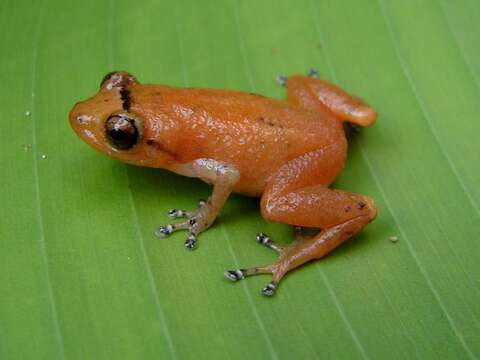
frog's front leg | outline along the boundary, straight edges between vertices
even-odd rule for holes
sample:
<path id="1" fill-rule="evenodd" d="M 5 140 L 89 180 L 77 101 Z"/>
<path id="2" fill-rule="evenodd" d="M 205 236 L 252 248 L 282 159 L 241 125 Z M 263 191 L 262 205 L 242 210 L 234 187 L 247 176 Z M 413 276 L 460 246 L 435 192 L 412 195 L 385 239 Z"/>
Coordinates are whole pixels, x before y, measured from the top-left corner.
<path id="1" fill-rule="evenodd" d="M 185 221 L 178 223 L 161 226 L 155 231 L 156 235 L 163 238 L 175 231 L 185 229 L 190 231 L 184 246 L 188 249 L 195 249 L 197 241 L 197 236 L 202 232 L 211 226 L 232 191 L 240 176 L 239 172 L 234 166 L 211 159 L 199 159 L 190 163 L 177 165 L 174 170 L 175 172 L 185 176 L 199 178 L 208 183 L 213 185 L 213 190 L 211 196 L 205 201 L 200 201 L 199 208 L 194 211 L 188 211 L 175 209 L 169 210 L 169 216 L 173 218 L 177 218 L 186 217 Z"/>

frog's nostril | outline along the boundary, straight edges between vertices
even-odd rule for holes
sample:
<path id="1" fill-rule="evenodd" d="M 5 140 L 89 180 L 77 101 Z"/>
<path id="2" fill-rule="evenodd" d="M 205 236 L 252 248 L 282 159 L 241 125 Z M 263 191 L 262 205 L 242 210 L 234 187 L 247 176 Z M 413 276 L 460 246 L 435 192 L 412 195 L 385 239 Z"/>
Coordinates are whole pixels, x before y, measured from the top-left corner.
<path id="1" fill-rule="evenodd" d="M 78 124 L 83 125 L 88 124 L 94 118 L 90 115 L 84 114 L 83 114 L 76 116 L 76 119 L 75 119 Z"/>
<path id="2" fill-rule="evenodd" d="M 76 127 L 78 125 L 82 125 L 84 122 L 84 115 L 86 115 L 84 111 L 82 111 L 82 107 L 81 102 L 77 102 L 71 110 L 69 114 L 69 121 L 72 127 Z"/>

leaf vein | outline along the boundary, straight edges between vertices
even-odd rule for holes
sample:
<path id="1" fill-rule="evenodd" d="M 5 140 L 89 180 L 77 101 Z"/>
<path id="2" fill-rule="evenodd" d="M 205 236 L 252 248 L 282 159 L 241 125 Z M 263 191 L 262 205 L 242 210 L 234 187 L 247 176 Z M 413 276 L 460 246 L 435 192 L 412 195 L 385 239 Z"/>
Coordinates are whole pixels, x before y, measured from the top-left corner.
<path id="1" fill-rule="evenodd" d="M 65 346 L 58 318 L 58 312 L 55 297 L 53 290 L 49 266 L 48 255 L 45 236 L 44 221 L 40 191 L 39 174 L 39 167 L 38 160 L 39 156 L 37 136 L 35 88 L 36 88 L 38 52 L 40 36 L 43 26 L 43 21 L 45 10 L 46 0 L 43 0 L 39 7 L 36 27 L 35 28 L 32 57 L 31 105 L 32 133 L 33 174 L 35 185 L 36 208 L 38 219 L 39 234 L 38 241 L 45 271 L 46 282 L 49 304 L 50 302 L 55 337 L 58 344 L 60 358 L 65 359 Z"/>
<path id="2" fill-rule="evenodd" d="M 380 185 L 377 176 L 362 147 L 361 148 L 362 154 L 385 201 L 386 206 L 397 224 L 399 230 L 406 241 L 407 247 L 412 255 L 426 281 L 436 300 L 444 314 L 449 324 L 462 345 L 464 349 L 471 359 L 476 359 L 473 353 L 466 343 L 462 335 L 459 331 L 434 286 L 427 272 L 423 266 L 414 249 L 396 217 L 383 189 Z M 381 0 L 377 0 L 380 11 L 384 19 L 391 39 L 394 47 L 395 53 L 402 69 L 418 102 L 431 131 L 441 150 L 462 187 L 471 201 L 473 200 L 466 189 L 464 184 L 458 176 L 458 174 L 450 159 L 443 149 L 440 145 L 438 137 L 432 126 L 431 121 L 425 110 L 423 103 L 419 97 L 416 89 L 411 79 L 411 75 L 405 65 L 404 61 L 399 52 L 398 46 L 389 20 L 386 14 Z M 478 210 L 473 202 L 472 203 L 478 214 Z"/>
<path id="3" fill-rule="evenodd" d="M 135 204 L 130 184 L 130 179 L 127 166 L 125 164 L 125 175 L 127 182 L 127 187 L 128 199 L 132 214 L 135 232 L 138 239 L 143 262 L 145 267 L 150 288 L 152 293 L 155 306 L 161 326 L 162 331 L 164 334 L 172 358 L 177 359 L 176 352 L 166 318 L 165 314 L 158 296 L 158 289 L 155 283 L 153 275 L 151 263 L 148 257 L 145 247 L 145 241 L 141 231 L 138 214 Z M 108 49 L 107 58 L 109 68 L 113 71 L 114 63 L 113 38 L 114 20 L 114 7 L 113 0 L 109 0 L 109 13 L 107 25 L 108 42 L 107 49 Z"/>

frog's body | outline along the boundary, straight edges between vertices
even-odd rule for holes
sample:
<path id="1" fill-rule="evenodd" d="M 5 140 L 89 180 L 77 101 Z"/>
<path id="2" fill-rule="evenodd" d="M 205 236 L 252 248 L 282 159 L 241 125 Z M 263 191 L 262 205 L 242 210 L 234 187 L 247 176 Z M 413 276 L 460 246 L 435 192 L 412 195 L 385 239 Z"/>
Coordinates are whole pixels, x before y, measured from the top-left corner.
<path id="1" fill-rule="evenodd" d="M 280 261 L 269 267 L 226 272 L 228 279 L 235 280 L 254 273 L 272 272 L 275 280 L 264 289 L 264 294 L 272 293 L 282 276 L 288 271 L 310 260 L 324 255 L 375 218 L 376 209 L 370 198 L 327 188 L 342 169 L 346 157 L 347 145 L 342 122 L 348 121 L 365 126 L 375 121 L 376 113 L 360 100 L 321 80 L 303 76 L 293 76 L 287 82 L 288 101 L 281 101 L 254 94 L 233 91 L 202 89 L 182 89 L 160 85 L 140 84 L 129 73 L 117 72 L 107 75 L 98 94 L 84 102 L 78 103 L 70 113 L 70 122 L 80 137 L 98 150 L 124 162 L 137 165 L 164 168 L 185 176 L 194 176 L 214 185 L 214 191 L 209 201 L 196 212 L 172 211 L 173 216 L 187 216 L 189 221 L 160 228 L 159 234 L 166 235 L 177 229 L 187 228 L 191 231 L 186 246 L 193 247 L 197 234 L 211 225 L 231 191 L 250 196 L 262 197 L 262 213 L 265 218 L 298 226 L 318 227 L 326 230 L 311 238 L 297 237 L 297 241 L 288 248 L 280 248 L 264 236 L 257 237 L 258 241 L 280 252 Z"/>

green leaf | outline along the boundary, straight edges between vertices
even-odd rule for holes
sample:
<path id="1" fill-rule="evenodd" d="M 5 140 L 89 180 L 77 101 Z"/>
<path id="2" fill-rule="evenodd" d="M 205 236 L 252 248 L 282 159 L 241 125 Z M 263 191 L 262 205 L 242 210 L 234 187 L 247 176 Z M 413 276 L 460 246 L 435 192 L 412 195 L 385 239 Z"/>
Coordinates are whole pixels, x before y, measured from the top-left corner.
<path id="1" fill-rule="evenodd" d="M 2 172 L 0 231 L 0 359 L 247 359 L 370 358 L 473 359 L 480 356 L 480 141 L 480 46 L 480 2 L 472 0 L 390 0 L 354 1 L 316 0 L 114 1 L 4 0 L 0 5 L 1 50 L 0 55 L 0 161 Z M 379 217 L 359 235 L 326 258 L 295 271 L 283 281 L 275 299 L 262 298 L 259 291 L 270 278 L 258 276 L 234 285 L 221 278 L 224 269 L 273 262 L 275 255 L 255 244 L 255 233 L 263 230 L 285 244 L 292 238 L 288 226 L 267 223 L 260 217 L 257 200 L 233 195 L 215 226 L 200 237 L 199 250 L 187 253 L 183 247 L 184 233 L 161 242 L 152 235 L 155 227 L 167 221 L 166 212 L 170 207 L 191 208 L 211 191 L 207 185 L 163 171 L 124 165 L 92 151 L 75 136 L 66 119 L 72 104 L 94 94 L 103 75 L 114 69 L 127 69 L 143 81 L 175 85 L 240 89 L 283 99 L 285 90 L 274 83 L 275 75 L 307 72 L 310 67 L 318 68 L 320 75 L 365 98 L 380 114 L 377 125 L 364 131 L 351 142 L 347 166 L 334 186 L 374 197 L 380 208 Z"/>

